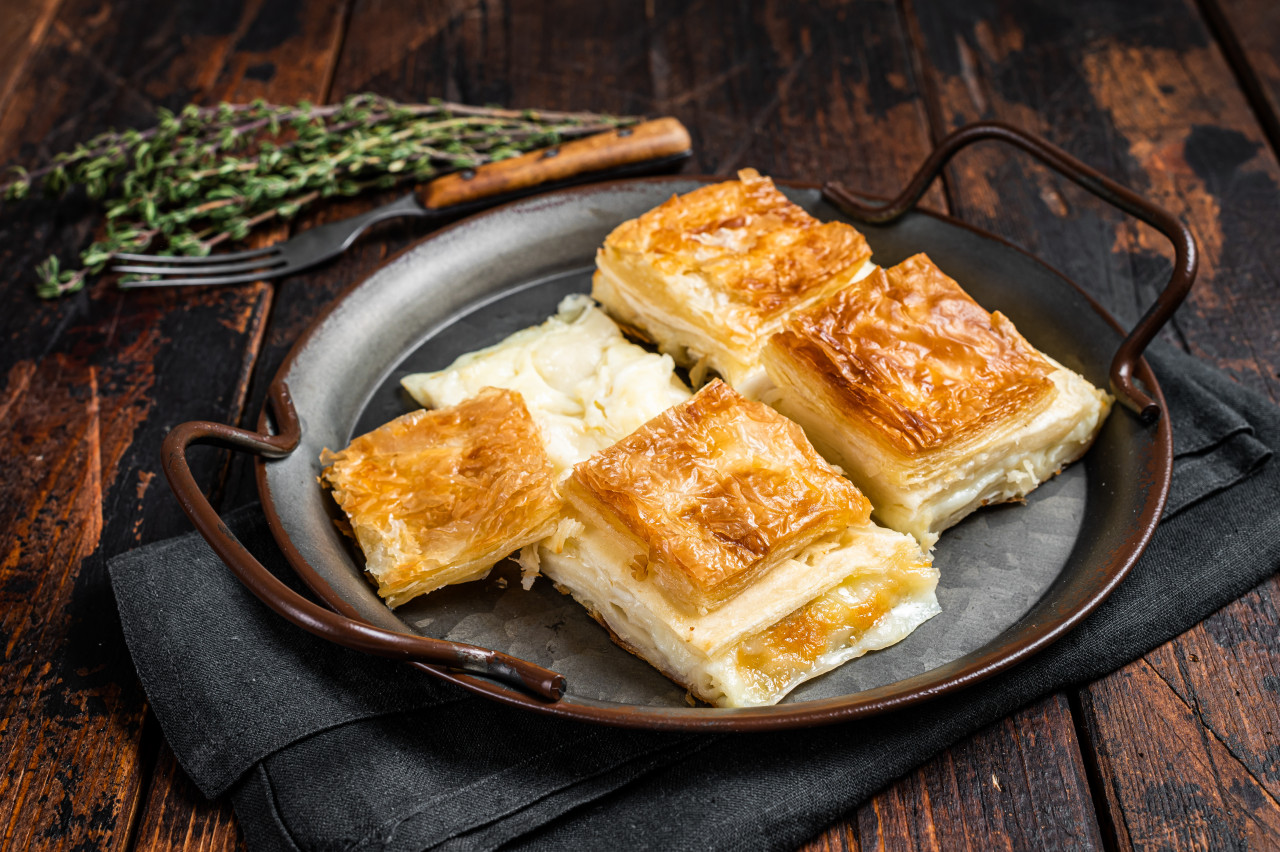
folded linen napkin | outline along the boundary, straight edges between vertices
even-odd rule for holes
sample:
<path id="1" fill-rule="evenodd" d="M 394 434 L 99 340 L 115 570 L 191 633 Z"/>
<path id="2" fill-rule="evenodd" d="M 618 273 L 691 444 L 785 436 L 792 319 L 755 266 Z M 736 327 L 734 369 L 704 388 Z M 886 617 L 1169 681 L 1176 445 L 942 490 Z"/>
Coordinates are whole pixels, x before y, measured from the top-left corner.
<path id="1" fill-rule="evenodd" d="M 694 735 L 618 730 L 543 717 L 480 699 L 401 665 L 351 652 L 313 638 L 276 617 L 239 585 L 195 534 L 123 554 L 109 565 L 125 635 L 145 691 L 180 762 L 206 796 L 230 794 L 245 836 L 252 849 L 487 849 L 507 845 L 529 848 L 780 849 L 795 847 L 895 778 L 956 741 L 1042 695 L 1102 676 L 1190 627 L 1269 576 L 1280 562 L 1280 464 L 1266 462 L 1280 442 L 1280 410 L 1212 368 L 1162 346 L 1150 355 L 1167 397 L 1175 435 L 1175 473 L 1166 515 L 1145 555 L 1108 601 L 1075 631 L 1025 664 L 959 693 L 895 713 L 818 729 L 759 734 Z M 290 574 L 255 506 L 231 515 L 227 523 L 266 565 L 286 579 Z"/>

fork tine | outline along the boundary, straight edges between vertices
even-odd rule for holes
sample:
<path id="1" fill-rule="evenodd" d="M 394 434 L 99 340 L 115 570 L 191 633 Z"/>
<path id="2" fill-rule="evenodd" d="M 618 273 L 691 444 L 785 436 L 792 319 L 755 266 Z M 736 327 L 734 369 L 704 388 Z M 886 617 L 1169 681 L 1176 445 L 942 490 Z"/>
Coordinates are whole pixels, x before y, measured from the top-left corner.
<path id="1" fill-rule="evenodd" d="M 232 262 L 279 253 L 280 249 L 279 245 L 274 245 L 261 248 L 232 253 L 201 256 L 169 256 L 123 253 L 116 254 L 113 259 L 135 262 L 175 264 L 179 265 L 215 262 Z"/>
<path id="2" fill-rule="evenodd" d="M 245 283 L 278 277 L 286 272 L 286 268 L 278 268 L 261 272 L 227 276 L 214 276 L 178 279 L 166 278 L 125 282 L 121 282 L 118 286 L 122 289 L 133 289 L 174 286 L 206 286 Z"/>
<path id="3" fill-rule="evenodd" d="M 248 260 L 243 262 L 219 263 L 202 266 L 177 266 L 169 267 L 156 264 L 138 265 L 114 265 L 111 271 L 127 273 L 158 275 L 199 275 L 237 272 L 256 269 L 265 269 L 279 266 L 288 262 L 282 257 L 265 257 L 258 260 Z"/>

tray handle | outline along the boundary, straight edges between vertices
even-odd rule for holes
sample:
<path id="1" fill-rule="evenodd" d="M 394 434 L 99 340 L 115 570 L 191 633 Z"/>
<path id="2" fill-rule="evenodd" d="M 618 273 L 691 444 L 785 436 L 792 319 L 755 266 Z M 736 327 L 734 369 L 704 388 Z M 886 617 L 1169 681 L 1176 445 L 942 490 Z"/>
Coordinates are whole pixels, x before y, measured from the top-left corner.
<path id="1" fill-rule="evenodd" d="M 1192 233 L 1179 219 L 1076 159 L 1056 146 L 1009 125 L 996 122 L 980 122 L 961 127 L 941 141 L 897 198 L 883 205 L 868 205 L 861 202 L 840 184 L 828 182 L 823 188 L 824 197 L 842 211 L 857 220 L 878 224 L 894 221 L 913 208 L 936 177 L 957 152 L 975 142 L 994 139 L 1013 145 L 1096 196 L 1157 229 L 1169 239 L 1176 251 L 1171 279 L 1155 302 L 1119 345 L 1110 367 L 1111 388 L 1122 404 L 1136 413 L 1143 423 L 1152 423 L 1161 416 L 1160 405 L 1134 382 L 1134 370 L 1147 346 L 1184 300 L 1195 278 L 1198 261 L 1197 247 Z"/>
<path id="2" fill-rule="evenodd" d="M 302 629 L 347 648 L 389 658 L 447 666 L 496 679 L 553 702 L 565 695 L 565 677 L 528 661 L 472 645 L 390 631 L 357 621 L 318 605 L 295 592 L 267 570 L 232 533 L 199 489 L 186 460 L 186 449 L 195 444 L 213 444 L 256 453 L 272 459 L 289 455 L 300 441 L 301 427 L 285 383 L 276 381 L 268 391 L 272 414 L 281 431 L 274 435 L 251 432 L 223 424 L 203 421 L 183 422 L 168 433 L 163 441 L 162 464 L 166 476 L 187 517 L 240 582 L 268 607 Z"/>

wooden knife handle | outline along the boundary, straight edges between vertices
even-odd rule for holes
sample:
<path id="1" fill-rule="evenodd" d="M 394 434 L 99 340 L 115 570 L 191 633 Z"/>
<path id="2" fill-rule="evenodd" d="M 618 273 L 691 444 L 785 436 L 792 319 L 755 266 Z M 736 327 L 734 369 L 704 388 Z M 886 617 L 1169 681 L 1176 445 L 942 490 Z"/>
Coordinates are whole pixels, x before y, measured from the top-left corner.
<path id="1" fill-rule="evenodd" d="M 691 147 L 691 139 L 685 127 L 675 118 L 665 117 L 624 128 L 609 131 L 439 178 L 426 185 L 421 194 L 422 203 L 432 210 L 567 179 L 586 173 L 605 170 L 687 152 Z"/>

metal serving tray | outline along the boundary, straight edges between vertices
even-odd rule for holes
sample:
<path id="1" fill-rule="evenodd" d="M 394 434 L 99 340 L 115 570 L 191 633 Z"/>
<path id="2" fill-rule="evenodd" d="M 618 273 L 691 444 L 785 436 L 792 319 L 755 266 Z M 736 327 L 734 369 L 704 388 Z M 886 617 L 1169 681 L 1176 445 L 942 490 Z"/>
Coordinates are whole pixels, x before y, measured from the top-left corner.
<path id="1" fill-rule="evenodd" d="M 526 593 L 510 565 L 501 566 L 485 581 L 447 588 L 391 611 L 362 575 L 360 556 L 332 522 L 338 510 L 318 483 L 320 449 L 344 447 L 351 438 L 417 406 L 397 384 L 406 373 L 443 368 L 456 358 L 548 317 L 564 294 L 589 291 L 595 250 L 615 225 L 714 178 L 671 177 L 594 185 L 520 201 L 458 223 L 423 240 L 350 289 L 300 337 L 273 384 L 270 401 L 276 429 L 264 410 L 258 434 L 210 423 L 182 424 L 166 439 L 164 466 L 185 509 L 230 568 L 268 605 L 304 628 L 350 647 L 405 660 L 474 692 L 532 710 L 617 725 L 666 729 L 763 729 L 820 724 L 875 713 L 957 690 L 1026 658 L 1063 635 L 1097 606 L 1124 577 L 1150 539 L 1167 495 L 1171 466 L 1171 436 L 1159 388 L 1140 352 L 1184 296 L 1195 272 L 1195 245 L 1181 223 L 1044 143 L 1000 125 L 975 125 L 946 139 L 898 200 L 873 208 L 838 187 L 778 182 L 787 196 L 822 220 L 855 221 L 884 267 L 923 250 L 988 310 L 1002 310 L 1033 344 L 1099 386 L 1111 386 L 1120 400 L 1088 455 L 1036 490 L 1023 505 L 986 508 L 944 534 L 935 552 L 942 612 L 903 641 L 803 684 L 778 705 L 747 710 L 689 706 L 683 690 L 619 647 L 579 606 L 542 578 Z M 1178 250 L 1173 279 L 1158 303 L 1130 335 L 1080 289 L 1038 260 L 991 235 L 941 215 L 909 210 L 950 155 L 970 142 L 993 137 L 1018 145 L 1088 188 L 1164 231 Z M 203 440 L 260 452 L 257 483 L 271 528 L 292 566 L 331 610 L 309 603 L 263 569 L 233 538 L 200 495 L 185 463 L 185 447 Z"/>

